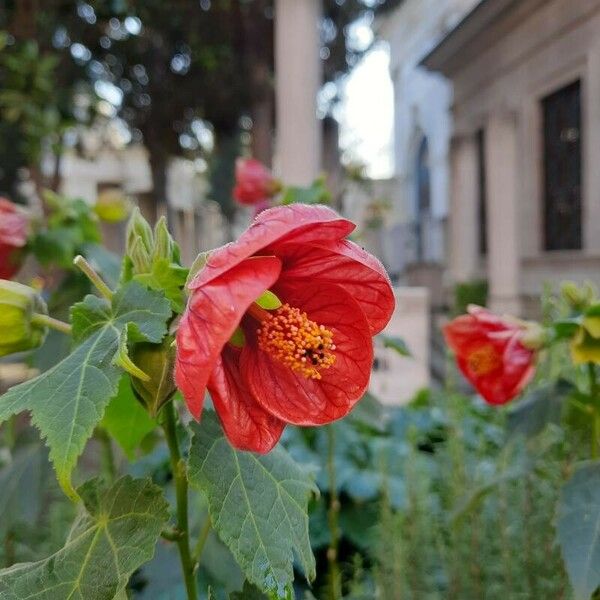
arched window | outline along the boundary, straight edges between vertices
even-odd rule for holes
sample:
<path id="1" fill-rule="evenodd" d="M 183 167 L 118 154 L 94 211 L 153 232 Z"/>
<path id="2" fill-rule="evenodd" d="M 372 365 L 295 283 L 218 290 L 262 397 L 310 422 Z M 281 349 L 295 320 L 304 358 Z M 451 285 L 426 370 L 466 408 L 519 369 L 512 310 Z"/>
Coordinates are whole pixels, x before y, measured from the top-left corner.
<path id="1" fill-rule="evenodd" d="M 431 201 L 429 155 L 427 138 L 424 136 L 421 141 L 418 149 L 416 165 L 416 220 L 415 224 L 416 230 L 416 255 L 417 261 L 423 261 L 426 256 L 426 241 L 428 224 L 430 219 L 430 209 Z"/>

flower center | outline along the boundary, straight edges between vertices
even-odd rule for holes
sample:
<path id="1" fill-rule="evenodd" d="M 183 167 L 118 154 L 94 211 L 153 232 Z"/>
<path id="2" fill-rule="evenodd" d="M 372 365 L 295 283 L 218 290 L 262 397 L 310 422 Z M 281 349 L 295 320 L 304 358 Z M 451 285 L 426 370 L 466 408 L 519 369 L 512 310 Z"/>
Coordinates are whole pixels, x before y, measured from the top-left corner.
<path id="1" fill-rule="evenodd" d="M 468 368 L 476 375 L 483 376 L 492 372 L 501 366 L 502 362 L 501 357 L 492 345 L 485 345 L 471 352 L 467 358 Z"/>
<path id="2" fill-rule="evenodd" d="M 309 379 L 321 379 L 321 370 L 327 369 L 334 364 L 336 357 L 334 353 L 336 347 L 333 341 L 333 333 L 325 327 L 309 319 L 305 313 L 294 307 L 284 304 L 274 311 L 267 311 L 254 304 L 249 311 L 250 315 L 261 322 L 261 326 L 257 331 L 259 348 L 294 371 Z"/>

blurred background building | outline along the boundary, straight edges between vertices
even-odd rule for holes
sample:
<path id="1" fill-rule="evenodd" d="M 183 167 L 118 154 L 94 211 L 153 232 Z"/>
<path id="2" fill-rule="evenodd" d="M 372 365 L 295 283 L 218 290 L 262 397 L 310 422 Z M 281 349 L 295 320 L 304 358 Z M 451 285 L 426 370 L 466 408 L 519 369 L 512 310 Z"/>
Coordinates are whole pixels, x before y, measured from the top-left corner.
<path id="1" fill-rule="evenodd" d="M 430 286 L 434 305 L 447 303 L 452 286 L 477 280 L 488 280 L 490 304 L 495 310 L 529 314 L 537 311 L 544 284 L 566 279 L 598 281 L 600 269 L 600 186 L 598 170 L 593 167 L 598 158 L 600 127 L 600 2 L 583 0 L 500 0 L 427 2 L 407 0 L 380 23 L 380 32 L 390 43 L 390 68 L 395 94 L 395 208 L 386 225 L 391 235 L 402 235 L 405 245 L 405 280 Z"/>

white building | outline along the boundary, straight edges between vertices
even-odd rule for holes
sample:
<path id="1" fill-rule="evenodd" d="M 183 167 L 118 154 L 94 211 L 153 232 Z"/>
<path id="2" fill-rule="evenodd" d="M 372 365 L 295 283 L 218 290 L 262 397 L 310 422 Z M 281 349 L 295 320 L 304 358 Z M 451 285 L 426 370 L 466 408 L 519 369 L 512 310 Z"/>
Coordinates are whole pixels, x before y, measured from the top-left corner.
<path id="1" fill-rule="evenodd" d="M 450 158 L 452 86 L 442 75 L 428 71 L 419 64 L 437 42 L 476 4 L 479 0 L 406 0 L 380 24 L 379 33 L 390 45 L 390 73 L 394 88 L 395 129 L 394 138 L 395 189 L 392 215 L 388 222 L 388 237 L 394 237 L 397 243 L 388 242 L 388 253 L 403 254 L 401 263 L 406 273 L 408 283 L 426 285 L 431 289 L 433 305 L 442 303 L 443 290 L 442 281 L 443 268 L 446 263 L 446 230 L 450 193 Z M 397 263 L 397 257 L 388 256 L 386 261 L 391 264 Z"/>
<path id="2" fill-rule="evenodd" d="M 596 166 L 600 160 L 600 0 L 483 0 L 421 61 L 430 71 L 443 74 L 453 84 L 452 192 L 449 252 L 451 281 L 458 282 L 484 276 L 489 282 L 491 307 L 500 311 L 532 313 L 539 309 L 539 297 L 546 282 L 557 284 L 562 279 L 600 281 L 600 171 Z"/>

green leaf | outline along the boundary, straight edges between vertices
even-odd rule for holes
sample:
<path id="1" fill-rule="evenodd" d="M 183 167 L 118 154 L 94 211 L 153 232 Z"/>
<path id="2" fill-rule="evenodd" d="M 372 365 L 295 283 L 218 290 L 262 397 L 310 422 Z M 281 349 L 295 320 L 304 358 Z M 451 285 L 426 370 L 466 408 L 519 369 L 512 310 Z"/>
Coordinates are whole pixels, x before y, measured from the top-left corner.
<path id="1" fill-rule="evenodd" d="M 196 258 L 190 267 L 188 275 L 185 284 L 185 288 L 189 285 L 195 277 L 205 266 L 208 260 L 209 256 L 209 252 L 201 252 Z"/>
<path id="2" fill-rule="evenodd" d="M 565 401 L 574 390 L 571 384 L 562 379 L 552 384 L 545 385 L 529 393 L 521 400 L 514 404 L 509 413 L 507 426 L 509 432 L 512 436 L 521 434 L 527 437 L 533 437 L 540 433 L 548 423 L 559 423 Z"/>
<path id="3" fill-rule="evenodd" d="M 281 204 L 286 205 L 295 203 L 312 204 L 329 204 L 331 200 L 331 195 L 326 186 L 325 179 L 321 177 L 315 180 L 310 187 L 299 187 L 291 186 L 285 188 L 282 195 Z"/>
<path id="4" fill-rule="evenodd" d="M 162 291 L 166 297 L 170 300 L 173 310 L 178 313 L 182 313 L 185 307 L 183 288 L 188 275 L 188 270 L 173 263 L 168 259 L 162 258 L 154 258 L 152 264 L 152 268 L 151 273 L 137 274 L 133 276 L 134 280 L 153 290 Z"/>
<path id="5" fill-rule="evenodd" d="M 559 504 L 559 513 L 557 527 L 557 535 L 562 554 L 575 595 L 575 600 L 588 600 L 600 584 L 600 462 L 596 461 L 579 468 L 563 488 Z"/>
<path id="6" fill-rule="evenodd" d="M 309 580 L 315 578 L 315 562 L 309 542 L 307 504 L 314 487 L 312 481 L 280 446 L 266 455 L 235 451 L 226 440 L 214 413 L 206 412 L 200 425 L 193 425 L 194 435 L 189 458 L 189 481 L 206 494 L 214 529 L 233 554 L 249 581 L 264 591 L 285 599 L 293 580 L 293 566 L 294 554 Z"/>
<path id="7" fill-rule="evenodd" d="M 242 590 L 238 592 L 234 592 L 229 595 L 230 600 L 267 600 L 267 597 L 255 586 L 250 583 L 246 580 Z"/>
<path id="8" fill-rule="evenodd" d="M 14 453 L 12 460 L 0 470 L 0 537 L 4 537 L 7 531 L 23 522 L 35 523 L 39 515 L 47 476 L 50 471 L 47 462 L 47 453 L 41 443 L 37 442 L 28 444 L 17 449 Z"/>
<path id="9" fill-rule="evenodd" d="M 118 393 L 110 402 L 106 409 L 101 425 L 118 443 L 130 461 L 135 460 L 135 452 L 147 435 L 155 429 L 156 424 L 133 394 L 129 377 L 123 376 L 120 381 Z"/>
<path id="10" fill-rule="evenodd" d="M 66 493 L 72 497 L 76 497 L 70 478 L 75 464 L 94 428 L 102 418 L 107 404 L 116 393 L 121 370 L 112 363 L 118 348 L 120 335 L 127 326 L 136 332 L 136 338 L 159 343 L 166 332 L 166 322 L 171 313 L 168 301 L 160 294 L 147 290 L 133 281 L 114 294 L 112 303 L 91 295 L 72 308 L 73 339 L 80 344 L 72 353 L 51 369 L 31 380 L 10 389 L 0 400 L 0 423 L 12 415 L 27 410 L 31 411 L 33 422 L 40 431 L 50 449 L 50 458 L 55 468 L 59 482 Z"/>
<path id="11" fill-rule="evenodd" d="M 404 340 L 400 337 L 381 334 L 380 336 L 383 341 L 384 348 L 390 348 L 396 351 L 399 355 L 408 357 L 412 356 L 410 351 Z"/>
<path id="12" fill-rule="evenodd" d="M 108 489 L 101 487 L 98 479 L 87 482 L 78 490 L 86 510 L 75 523 L 63 548 L 48 558 L 39 562 L 18 564 L 0 572 L 0 597 L 4 600 L 22 600 L 36 598 L 47 600 L 110 600 L 121 597 L 131 575 L 138 567 L 152 558 L 155 546 L 161 531 L 168 518 L 168 507 L 160 489 L 148 480 L 135 480 L 128 476 L 120 479 Z"/>

